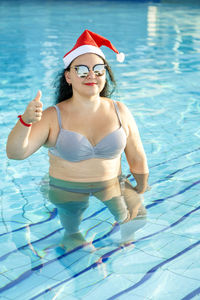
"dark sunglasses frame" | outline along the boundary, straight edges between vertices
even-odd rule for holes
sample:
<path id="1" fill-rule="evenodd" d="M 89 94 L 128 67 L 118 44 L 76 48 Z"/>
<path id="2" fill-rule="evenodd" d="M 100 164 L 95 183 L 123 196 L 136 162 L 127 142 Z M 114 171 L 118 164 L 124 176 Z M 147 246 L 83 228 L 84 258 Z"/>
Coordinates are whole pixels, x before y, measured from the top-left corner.
<path id="1" fill-rule="evenodd" d="M 72 68 L 76 70 L 76 73 L 78 77 L 82 78 L 86 78 L 91 70 L 93 71 L 96 76 L 102 76 L 106 73 L 105 72 L 101 72 L 103 73 L 101 74 L 102 73 L 98 74 L 98 70 L 95 71 L 95 67 L 97 66 L 101 66 L 103 67 L 102 71 L 104 71 L 106 70 L 106 66 L 108 65 L 104 64 L 97 64 L 92 67 L 92 69 L 88 69 L 90 68 L 86 65 L 81 64 L 79 65 L 72 66 L 69 68 Z M 88 71 L 87 74 L 80 76 L 80 74 L 78 72 L 78 68 L 81 67 L 81 66 L 86 67 Z"/>

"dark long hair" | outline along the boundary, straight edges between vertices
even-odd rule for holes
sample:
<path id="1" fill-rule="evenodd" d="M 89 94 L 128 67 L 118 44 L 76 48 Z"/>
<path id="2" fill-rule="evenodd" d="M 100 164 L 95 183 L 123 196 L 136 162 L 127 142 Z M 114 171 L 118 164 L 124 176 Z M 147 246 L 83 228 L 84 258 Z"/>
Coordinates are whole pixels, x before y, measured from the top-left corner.
<path id="1" fill-rule="evenodd" d="M 55 97 L 57 98 L 55 100 L 56 104 L 57 104 L 72 97 L 73 93 L 72 88 L 72 86 L 67 83 L 65 77 L 65 72 L 70 70 L 70 65 L 69 67 L 63 70 L 57 75 L 56 80 L 54 85 L 56 89 Z M 100 93 L 100 96 L 103 97 L 111 97 L 112 93 L 115 91 L 116 87 L 116 81 L 115 81 L 113 73 L 107 61 L 103 59 L 105 64 L 106 64 L 106 80 L 105 85 L 103 89 Z"/>

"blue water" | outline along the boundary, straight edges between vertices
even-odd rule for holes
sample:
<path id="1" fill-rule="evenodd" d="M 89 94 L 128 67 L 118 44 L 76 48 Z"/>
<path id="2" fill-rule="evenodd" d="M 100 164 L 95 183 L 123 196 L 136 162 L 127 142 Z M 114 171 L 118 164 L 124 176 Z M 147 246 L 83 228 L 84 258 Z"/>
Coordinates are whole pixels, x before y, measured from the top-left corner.
<path id="1" fill-rule="evenodd" d="M 91 300 L 114 299 L 153 300 L 200 299 L 200 242 L 199 238 L 200 202 L 200 116 L 200 92 L 199 88 L 200 68 L 200 3 L 196 1 L 121 1 L 10 1 L 0 0 L 0 128 L 1 132 L 0 145 L 1 210 L 0 237 L 0 299 L 10 300 L 43 299 Z M 47 149 L 41 149 L 25 161 L 12 161 L 7 159 L 5 152 L 6 139 L 17 118 L 40 88 L 43 93 L 42 100 L 45 108 L 53 104 L 54 87 L 53 82 L 56 74 L 63 67 L 62 56 L 69 51 L 77 38 L 86 28 L 107 37 L 118 49 L 126 54 L 126 61 L 122 64 L 117 63 L 112 51 L 103 49 L 114 71 L 119 86 L 113 98 L 123 102 L 129 107 L 137 122 L 149 162 L 151 191 L 144 194 L 144 203 L 148 213 L 146 225 L 135 232 L 135 242 L 122 249 L 112 242 L 119 234 L 119 227 L 103 204 L 93 197 L 80 227 L 87 241 L 92 241 L 97 250 L 91 253 L 87 245 L 65 254 L 57 247 L 63 232 L 55 207 L 46 198 L 46 183 L 48 170 Z M 124 156 L 122 162 L 124 174 L 129 172 Z"/>

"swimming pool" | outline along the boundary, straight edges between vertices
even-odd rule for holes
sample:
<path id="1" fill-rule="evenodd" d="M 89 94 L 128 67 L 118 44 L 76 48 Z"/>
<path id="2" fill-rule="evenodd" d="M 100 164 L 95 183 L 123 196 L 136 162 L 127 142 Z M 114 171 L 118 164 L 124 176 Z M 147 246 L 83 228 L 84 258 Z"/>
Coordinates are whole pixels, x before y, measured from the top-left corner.
<path id="1" fill-rule="evenodd" d="M 42 1 L 2 1 L 0 3 L 0 30 L 1 83 L 0 98 L 1 162 L 0 175 L 1 179 L 0 284 L 0 299 L 10 300 L 17 299 L 70 299 L 114 299 L 153 300 L 200 299 L 200 250 L 199 229 L 200 207 L 200 128 L 199 124 L 200 100 L 199 84 L 200 68 L 200 5 L 195 1 L 174 3 L 175 1 L 140 2 L 128 1 Z M 46 185 L 48 169 L 47 150 L 43 148 L 25 161 L 11 161 L 6 158 L 5 145 L 8 134 L 27 104 L 40 88 L 44 94 L 42 100 L 45 108 L 53 104 L 53 80 L 58 70 L 63 67 L 61 58 L 82 32 L 86 28 L 109 38 L 118 49 L 127 55 L 124 64 L 117 64 L 111 52 L 104 50 L 116 75 L 118 86 L 115 99 L 122 101 L 128 106 L 135 117 L 140 131 L 149 162 L 151 191 L 144 194 L 144 203 L 148 212 L 147 223 L 135 233 L 135 243 L 123 248 L 117 247 L 113 241 L 119 237 L 119 227 L 104 206 L 94 198 L 90 198 L 90 205 L 84 216 L 81 229 L 87 240 L 92 241 L 97 251 L 91 252 L 89 247 L 81 247 L 68 253 L 63 253 L 57 246 L 63 231 L 58 218 L 56 209 L 46 198 Z M 129 173 L 128 167 L 123 156 L 123 173 Z"/>

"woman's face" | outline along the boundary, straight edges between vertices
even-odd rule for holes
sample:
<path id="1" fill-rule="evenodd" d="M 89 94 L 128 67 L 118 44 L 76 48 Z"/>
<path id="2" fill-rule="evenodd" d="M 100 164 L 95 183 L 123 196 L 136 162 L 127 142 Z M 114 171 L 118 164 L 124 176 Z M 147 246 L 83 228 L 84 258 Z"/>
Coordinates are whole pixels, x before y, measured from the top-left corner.
<path id="1" fill-rule="evenodd" d="M 70 70 L 65 72 L 65 77 L 67 82 L 72 85 L 73 93 L 76 92 L 81 95 L 85 96 L 90 97 L 90 96 L 99 95 L 100 93 L 103 89 L 105 85 L 106 77 L 106 71 L 107 70 L 103 71 L 103 75 L 99 76 L 94 73 L 93 68 L 95 66 L 104 64 L 104 62 L 102 58 L 95 54 L 89 53 L 82 55 L 78 57 L 71 63 Z M 89 72 L 87 76 L 85 77 L 79 77 L 75 68 L 76 67 L 80 66 L 82 65 L 86 66 L 89 68 Z M 87 67 L 85 70 L 88 72 Z"/>

